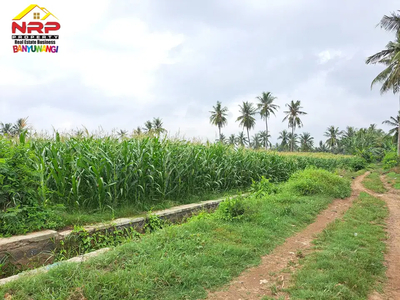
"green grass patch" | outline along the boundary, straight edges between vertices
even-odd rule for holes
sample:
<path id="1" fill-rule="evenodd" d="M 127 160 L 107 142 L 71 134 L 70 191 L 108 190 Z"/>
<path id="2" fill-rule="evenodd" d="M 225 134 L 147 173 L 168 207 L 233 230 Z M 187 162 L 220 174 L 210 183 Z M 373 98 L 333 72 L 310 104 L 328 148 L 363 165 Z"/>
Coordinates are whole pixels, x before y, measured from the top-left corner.
<path id="1" fill-rule="evenodd" d="M 393 172 L 391 172 L 387 174 L 386 177 L 388 180 L 389 184 L 390 184 L 396 189 L 400 189 L 400 174 Z"/>
<path id="2" fill-rule="evenodd" d="M 372 172 L 367 176 L 366 176 L 362 182 L 365 188 L 377 193 L 384 193 L 387 191 L 386 190 L 380 178 L 380 174 L 376 172 Z"/>
<path id="3" fill-rule="evenodd" d="M 295 178 L 275 189 L 267 182 L 258 185 L 259 190 L 248 197 L 234 200 L 228 200 L 214 214 L 202 213 L 181 225 L 170 226 L 146 235 L 142 235 L 139 240 L 116 247 L 111 251 L 82 264 L 65 264 L 50 270 L 49 273 L 23 278 L 0 288 L 0 298 L 9 293 L 15 299 L 70 299 L 80 294 L 89 299 L 198 299 L 206 297 L 206 291 L 220 287 L 239 275 L 245 268 L 259 264 L 261 256 L 267 254 L 295 232 L 300 230 L 313 221 L 318 213 L 332 201 L 336 186 L 308 196 L 301 195 L 301 191 L 292 190 L 292 186 L 301 176 Z M 315 181 L 333 181 L 349 190 L 349 181 L 331 174 L 330 177 L 321 171 L 312 171 Z"/>
<path id="4" fill-rule="evenodd" d="M 378 282 L 383 282 L 385 269 L 383 264 L 385 247 L 384 241 L 386 237 L 384 227 L 388 211 L 384 202 L 365 193 L 361 193 L 359 197 L 344 216 L 343 220 L 337 220 L 329 225 L 315 241 L 318 251 L 303 260 L 303 266 L 294 276 L 294 285 L 288 289 L 292 299 L 365 299 Z"/>

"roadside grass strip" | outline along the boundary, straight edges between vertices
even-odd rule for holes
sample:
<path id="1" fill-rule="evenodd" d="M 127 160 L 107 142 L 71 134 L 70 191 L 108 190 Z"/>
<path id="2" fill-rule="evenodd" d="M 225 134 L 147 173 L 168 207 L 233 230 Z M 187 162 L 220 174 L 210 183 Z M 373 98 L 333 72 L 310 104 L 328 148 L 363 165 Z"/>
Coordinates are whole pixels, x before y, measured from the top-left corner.
<path id="1" fill-rule="evenodd" d="M 350 196 L 350 181 L 323 170 L 308 169 L 295 174 L 288 182 L 277 186 L 264 179 L 260 182 L 253 184 L 253 193 L 247 198 L 226 199 L 214 214 L 203 213 L 190 219 L 187 223 L 167 227 L 142 236 L 136 241 L 118 246 L 106 253 L 82 263 L 65 263 L 47 273 L 34 276 L 25 276 L 0 288 L 0 297 L 11 296 L 13 300 L 20 299 L 189 299 L 199 299 L 207 297 L 207 290 L 214 290 L 224 285 L 249 267 L 260 263 L 260 257 L 270 252 L 288 237 L 310 224 L 321 211 L 335 198 Z M 318 184 L 324 188 L 316 188 Z"/>
<path id="2" fill-rule="evenodd" d="M 387 178 L 389 183 L 396 189 L 400 189 L 400 174 L 393 172 L 391 172 L 387 174 L 386 177 Z"/>
<path id="3" fill-rule="evenodd" d="M 385 232 L 385 219 L 388 215 L 388 210 L 384 201 L 373 197 L 366 193 L 361 193 L 359 198 L 355 201 L 352 207 L 347 211 L 342 220 L 337 220 L 329 225 L 318 237 L 315 241 L 317 251 L 304 259 L 302 268 L 294 274 L 293 284 L 288 290 L 292 299 L 366 299 L 374 288 L 381 289 L 380 285 L 385 279 L 385 268 L 383 263 L 384 259 L 386 233 Z"/>
<path id="4" fill-rule="evenodd" d="M 372 173 L 365 177 L 362 183 L 364 186 L 366 188 L 374 192 L 379 193 L 384 193 L 387 191 L 386 190 L 380 178 L 380 174 L 376 172 L 372 172 Z"/>

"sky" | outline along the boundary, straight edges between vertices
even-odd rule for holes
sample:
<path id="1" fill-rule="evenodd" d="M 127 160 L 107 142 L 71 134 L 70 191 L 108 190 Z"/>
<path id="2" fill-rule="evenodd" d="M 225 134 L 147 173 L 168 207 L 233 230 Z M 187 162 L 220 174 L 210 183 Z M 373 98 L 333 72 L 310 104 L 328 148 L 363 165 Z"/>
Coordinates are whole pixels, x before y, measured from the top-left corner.
<path id="1" fill-rule="evenodd" d="M 326 139 L 323 135 L 328 126 L 333 125 L 343 129 L 347 126 L 366 127 L 374 123 L 386 130 L 390 129 L 381 122 L 396 114 L 399 108 L 398 96 L 391 94 L 380 95 L 378 85 L 371 90 L 371 81 L 382 70 L 381 66 L 365 65 L 365 58 L 383 49 L 395 36 L 375 26 L 384 15 L 400 9 L 395 0 L 354 0 L 350 1 L 292 0 L 192 0 L 110 0 L 60 1 L 40 0 L 36 3 L 20 0 L 3 2 L 0 14 L 0 122 L 9 123 L 26 116 L 35 130 L 72 130 L 84 126 L 90 130 L 101 128 L 106 131 L 121 129 L 130 131 L 159 116 L 171 135 L 214 141 L 218 135 L 218 129 L 209 123 L 210 111 L 218 100 L 229 109 L 227 126 L 222 129 L 223 135 L 237 134 L 243 130 L 236 121 L 239 114 L 239 106 L 244 100 L 257 104 L 257 97 L 263 92 L 272 92 L 280 109 L 269 120 L 269 129 L 274 144 L 281 131 L 289 127 L 284 119 L 285 104 L 299 99 L 306 114 L 302 119 L 304 127 L 296 129 L 297 133 L 308 132 L 315 137 L 315 143 Z M 57 17 L 61 25 L 58 53 L 12 53 L 11 20 L 31 3 L 45 7 Z M 257 123 L 250 135 L 265 129 L 265 122 L 257 115 Z"/>

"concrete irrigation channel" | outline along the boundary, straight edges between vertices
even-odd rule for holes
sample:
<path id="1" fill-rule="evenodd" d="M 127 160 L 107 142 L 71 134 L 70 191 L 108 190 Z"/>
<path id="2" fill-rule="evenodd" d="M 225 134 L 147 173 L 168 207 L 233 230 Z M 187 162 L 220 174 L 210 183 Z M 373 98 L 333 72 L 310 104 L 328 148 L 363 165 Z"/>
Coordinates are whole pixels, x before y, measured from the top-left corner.
<path id="1" fill-rule="evenodd" d="M 15 236 L 7 238 L 0 238 L 0 260 L 6 257 L 12 265 L 28 266 L 33 264 L 41 267 L 37 269 L 26 271 L 6 278 L 0 279 L 0 285 L 1 285 L 16 279 L 21 275 L 29 273 L 32 274 L 39 272 L 45 272 L 61 263 L 70 262 L 82 262 L 89 258 L 109 250 L 109 248 L 100 249 L 96 251 L 75 257 L 65 261 L 61 262 L 52 263 L 51 258 L 60 243 L 68 241 L 74 233 L 72 230 L 59 231 L 47 230 L 32 233 L 22 236 Z M 202 211 L 206 211 L 210 212 L 215 210 L 221 202 L 227 198 L 205 201 L 198 203 L 183 205 L 160 211 L 151 213 L 163 220 L 173 223 L 179 223 L 185 220 L 185 219 Z M 102 223 L 83 227 L 84 230 L 90 234 L 101 232 L 111 232 L 128 228 L 132 228 L 139 232 L 143 232 L 144 228 L 148 221 L 148 217 L 140 217 L 136 218 L 122 218 L 106 223 Z M 238 197 L 238 195 L 230 197 Z M 247 196 L 247 193 L 242 196 Z"/>

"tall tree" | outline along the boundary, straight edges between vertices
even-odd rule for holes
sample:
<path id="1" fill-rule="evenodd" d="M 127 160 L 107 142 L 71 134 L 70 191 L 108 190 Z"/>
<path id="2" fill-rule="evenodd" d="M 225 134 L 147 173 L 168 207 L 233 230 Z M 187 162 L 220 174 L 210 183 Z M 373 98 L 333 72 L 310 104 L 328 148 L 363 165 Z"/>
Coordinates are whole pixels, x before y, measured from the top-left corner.
<path id="1" fill-rule="evenodd" d="M 213 110 L 209 112 L 211 113 L 210 119 L 210 123 L 213 125 L 217 126 L 219 131 L 219 138 L 221 142 L 221 128 L 227 124 L 227 116 L 228 108 L 226 107 L 222 107 L 222 105 L 220 101 L 217 101 L 217 102 L 216 106 L 213 106 Z"/>
<path id="2" fill-rule="evenodd" d="M 28 117 L 24 118 L 22 118 L 18 119 L 14 126 L 13 125 L 13 130 L 14 134 L 18 135 L 25 131 L 26 133 L 29 129 L 29 126 L 27 121 Z"/>
<path id="3" fill-rule="evenodd" d="M 259 136 L 263 145 L 267 145 L 267 146 L 271 147 L 270 137 L 271 137 L 266 131 L 262 131 L 258 133 Z"/>
<path id="4" fill-rule="evenodd" d="M 269 134 L 268 127 L 268 119 L 272 113 L 275 115 L 275 113 L 279 107 L 279 106 L 273 103 L 275 99 L 277 98 L 272 95 L 272 93 L 268 92 L 267 93 L 263 92 L 261 96 L 255 97 L 260 101 L 257 105 L 260 115 L 262 119 L 265 119 L 266 128 L 266 132 L 267 136 Z M 265 142 L 265 148 L 268 149 L 268 144 L 266 139 Z"/>
<path id="5" fill-rule="evenodd" d="M 397 142 L 398 140 L 398 136 L 400 121 L 400 110 L 396 118 L 392 117 L 392 116 L 387 120 L 383 121 L 382 124 L 384 124 L 388 125 L 392 127 L 389 131 L 389 134 L 394 136 L 395 141 Z"/>
<path id="6" fill-rule="evenodd" d="M 239 133 L 236 139 L 236 140 L 238 144 L 239 145 L 243 147 L 248 143 L 248 141 L 245 136 L 243 131 Z"/>
<path id="7" fill-rule="evenodd" d="M 388 31 L 396 31 L 396 39 L 392 43 L 392 41 L 387 44 L 385 49 L 367 58 L 366 63 L 369 64 L 381 64 L 385 66 L 385 69 L 380 73 L 377 76 L 371 83 L 371 87 L 378 83 L 382 84 L 380 91 L 382 94 L 388 91 L 392 91 L 396 95 L 400 90 L 400 14 L 396 13 L 391 13 L 391 15 L 383 17 L 378 25 Z M 398 131 L 397 153 L 400 157 L 400 128 L 399 126 Z M 400 96 L 399 98 L 399 108 L 400 106 Z"/>
<path id="8" fill-rule="evenodd" d="M 148 134 L 152 133 L 153 131 L 153 123 L 149 120 L 145 122 L 143 130 Z"/>
<path id="9" fill-rule="evenodd" d="M 281 140 L 281 142 L 280 147 L 282 151 L 288 150 L 289 140 L 289 138 L 287 130 L 284 130 L 279 133 L 280 134 L 277 140 Z"/>
<path id="10" fill-rule="evenodd" d="M 1 134 L 11 136 L 15 135 L 14 134 L 14 127 L 12 123 L 0 123 L 0 130 Z"/>
<path id="11" fill-rule="evenodd" d="M 314 138 L 307 132 L 305 132 L 301 134 L 299 138 L 300 138 L 301 151 L 305 152 L 309 152 L 312 151 L 314 143 Z"/>
<path id="12" fill-rule="evenodd" d="M 233 134 L 231 134 L 228 139 L 228 144 L 231 145 L 235 145 L 236 143 L 236 136 Z"/>
<path id="13" fill-rule="evenodd" d="M 254 127 L 256 122 L 254 117 L 257 111 L 254 107 L 252 103 L 247 102 L 243 102 L 243 104 L 239 105 L 240 109 L 240 114 L 241 114 L 237 119 L 236 121 L 240 121 L 240 126 L 241 126 L 247 130 L 247 135 L 249 144 L 250 146 L 250 139 L 249 130 L 253 128 Z"/>
<path id="14" fill-rule="evenodd" d="M 333 152 L 336 146 L 337 148 L 338 144 L 339 141 L 340 137 L 340 136 L 342 133 L 339 129 L 339 128 L 332 125 L 333 126 L 329 126 L 324 134 L 324 136 L 328 138 L 325 143 L 326 143 L 331 150 Z"/>
<path id="15" fill-rule="evenodd" d="M 165 132 L 166 130 L 167 129 L 163 128 L 163 123 L 161 118 L 154 118 L 153 120 L 152 127 L 154 131 L 157 135 L 161 135 L 160 134 Z"/>
<path id="16" fill-rule="evenodd" d="M 137 135 L 141 135 L 142 133 L 142 129 L 139 125 L 137 128 L 137 129 L 134 130 L 134 134 Z"/>
<path id="17" fill-rule="evenodd" d="M 303 124 L 300 118 L 301 115 L 306 115 L 307 113 L 303 111 L 301 111 L 302 108 L 300 100 L 298 100 L 295 102 L 292 100 L 290 104 L 286 104 L 289 110 L 284 112 L 286 115 L 284 119 L 283 118 L 283 122 L 287 120 L 288 120 L 288 127 L 292 128 L 292 137 L 294 137 L 294 132 L 296 127 L 300 128 L 304 125 Z M 292 141 L 291 146 L 291 151 L 293 151 L 293 148 L 294 144 Z"/>

